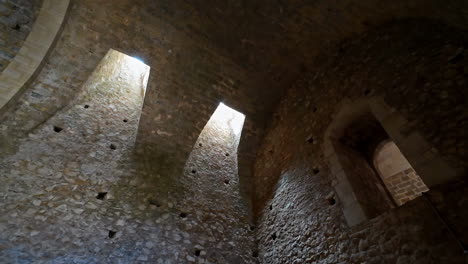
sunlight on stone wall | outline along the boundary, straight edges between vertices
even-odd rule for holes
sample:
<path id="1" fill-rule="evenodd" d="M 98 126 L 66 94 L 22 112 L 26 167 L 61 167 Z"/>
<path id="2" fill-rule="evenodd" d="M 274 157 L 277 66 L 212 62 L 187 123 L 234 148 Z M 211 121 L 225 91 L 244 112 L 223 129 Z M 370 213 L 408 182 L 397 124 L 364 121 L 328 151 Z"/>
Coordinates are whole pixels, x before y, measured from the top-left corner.
<path id="1" fill-rule="evenodd" d="M 420 177 L 415 171 L 409 162 L 403 155 L 393 141 L 389 141 L 383 143 L 377 150 L 374 157 L 374 165 L 379 174 L 393 198 L 398 205 L 402 205 L 406 202 L 416 198 L 421 195 L 421 193 L 429 190 Z"/>
<path id="2" fill-rule="evenodd" d="M 237 151 L 245 116 L 221 103 L 203 129 L 186 163 L 184 176 L 181 180 L 184 186 L 184 196 L 181 200 L 181 204 L 188 205 L 185 212 L 191 221 L 191 233 L 199 237 L 205 237 L 210 241 L 216 241 L 216 249 L 207 242 L 208 247 L 202 245 L 198 246 L 203 256 L 212 263 L 255 263 L 253 237 L 253 233 L 248 222 L 248 212 L 245 201 L 243 201 L 240 193 L 239 186 Z"/>
<path id="3" fill-rule="evenodd" d="M 212 116 L 207 124 L 204 129 L 205 133 L 212 133 L 221 139 L 225 140 L 227 144 L 229 140 L 235 138 L 235 143 L 238 144 L 240 137 L 245 118 L 243 114 L 227 106 L 222 103 L 220 104 Z"/>
<path id="4" fill-rule="evenodd" d="M 0 192 L 3 196 L 0 200 L 0 263 L 117 263 L 111 254 L 117 250 L 113 244 L 120 240 L 130 239 L 135 224 L 130 216 L 122 220 L 122 215 L 133 207 L 119 199 L 118 182 L 129 193 L 129 178 L 132 173 L 124 164 L 128 164 L 133 150 L 150 67 L 115 50 L 110 50 L 83 86 L 82 91 L 68 107 L 60 111 L 40 126 L 31 131 L 27 137 L 18 139 L 10 153 L 2 151 L 0 155 Z M 120 259 L 135 257 L 128 254 L 119 252 Z M 127 264 L 134 260 L 126 259 Z"/>
<path id="5" fill-rule="evenodd" d="M 84 86 L 87 94 L 86 98 L 92 99 L 94 94 L 106 95 L 98 100 L 104 100 L 108 102 L 123 100 L 126 104 L 127 110 L 139 112 L 141 109 L 149 77 L 150 67 L 137 59 L 111 49 L 104 58 L 90 77 Z"/>

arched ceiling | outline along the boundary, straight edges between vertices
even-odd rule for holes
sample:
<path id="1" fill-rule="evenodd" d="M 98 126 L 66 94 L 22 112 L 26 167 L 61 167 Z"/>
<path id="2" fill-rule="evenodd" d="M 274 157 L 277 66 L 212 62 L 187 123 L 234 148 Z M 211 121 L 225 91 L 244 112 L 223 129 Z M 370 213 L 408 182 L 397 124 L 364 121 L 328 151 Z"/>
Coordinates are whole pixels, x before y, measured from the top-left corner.
<path id="1" fill-rule="evenodd" d="M 373 27 L 392 20 L 411 18 L 426 18 L 433 19 L 457 26 L 466 27 L 468 20 L 468 2 L 459 0 L 398 0 L 394 1 L 380 0 L 225 0 L 196 0 L 192 1 L 174 0 L 152 1 L 144 1 L 148 11 L 155 16 L 166 20 L 189 35 L 209 41 L 224 51 L 240 65 L 264 74 L 275 83 L 289 83 L 293 77 L 311 61 L 317 53 L 322 52 L 336 42 Z"/>
<path id="2" fill-rule="evenodd" d="M 210 0 L 73 0 L 61 37 L 38 76 L 19 101 L 4 123 L 8 128 L 7 134 L 27 133 L 39 126 L 70 102 L 104 55 L 112 48 L 132 56 L 141 57 L 152 69 L 139 129 L 138 144 L 146 149 L 151 149 L 148 156 L 160 174 L 174 175 L 174 169 L 180 169 L 200 132 L 219 103 L 223 102 L 246 115 L 246 121 L 239 148 L 240 179 L 249 179 L 251 166 L 265 127 L 283 93 L 303 71 L 313 71 L 314 59 L 318 54 L 328 54 L 339 41 L 389 21 L 410 18 L 427 18 L 463 28 L 468 26 L 468 1 L 460 0 Z M 243 185 L 250 186 L 248 181 Z"/>

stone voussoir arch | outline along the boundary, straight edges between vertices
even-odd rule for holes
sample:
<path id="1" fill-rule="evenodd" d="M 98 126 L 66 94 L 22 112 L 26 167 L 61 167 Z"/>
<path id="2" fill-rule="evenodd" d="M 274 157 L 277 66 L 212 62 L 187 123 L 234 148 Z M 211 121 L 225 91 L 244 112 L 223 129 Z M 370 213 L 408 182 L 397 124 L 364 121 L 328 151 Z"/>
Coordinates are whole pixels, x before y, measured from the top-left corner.
<path id="1" fill-rule="evenodd" d="M 7 108 L 12 105 L 25 89 L 42 67 L 60 34 L 63 25 L 70 5 L 70 0 L 44 0 L 38 16 L 33 26 L 31 31 L 23 45 L 17 54 L 0 75 L 0 114 L 5 113 Z"/>
<path id="2" fill-rule="evenodd" d="M 338 104 L 336 114 L 332 117 L 332 121 L 325 132 L 324 142 L 322 146 L 330 168 L 331 183 L 337 195 L 340 200 L 344 216 L 349 226 L 354 226 L 369 219 L 357 198 L 354 190 L 350 182 L 350 176 L 344 168 L 341 163 L 335 147 L 333 143 L 341 137 L 345 129 L 363 114 L 369 113 L 374 116 L 420 176 L 426 185 L 430 188 L 434 186 L 456 180 L 460 175 L 460 171 L 453 168 L 443 159 L 435 148 L 428 142 L 423 137 L 417 130 L 408 130 L 408 121 L 396 110 L 387 105 L 381 97 L 367 97 L 353 100 L 349 99 L 345 99 Z"/>

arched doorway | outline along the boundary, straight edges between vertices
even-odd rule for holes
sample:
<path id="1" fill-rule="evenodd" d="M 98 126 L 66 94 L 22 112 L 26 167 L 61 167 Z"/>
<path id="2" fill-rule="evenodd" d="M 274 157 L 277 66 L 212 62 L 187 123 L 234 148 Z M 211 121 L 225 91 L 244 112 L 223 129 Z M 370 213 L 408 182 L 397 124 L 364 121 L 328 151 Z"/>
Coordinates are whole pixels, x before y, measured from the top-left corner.
<path id="1" fill-rule="evenodd" d="M 373 162 L 374 167 L 378 173 L 397 205 L 401 205 L 413 199 L 418 197 L 421 193 L 429 190 L 409 162 L 403 155 L 394 142 L 390 140 L 386 140 L 379 144 L 374 153 Z"/>
<path id="2" fill-rule="evenodd" d="M 440 157 L 435 149 L 416 131 L 409 129 L 408 122 L 398 112 L 386 105 L 382 98 L 363 98 L 355 101 L 345 100 L 341 103 L 338 111 L 326 132 L 323 147 L 330 166 L 332 185 L 340 200 L 345 218 L 350 227 L 372 218 L 400 204 L 394 197 L 374 167 L 374 153 L 382 142 L 391 140 L 406 158 L 428 188 L 443 183 L 456 179 L 458 172 L 452 168 Z M 407 196 L 402 201 L 410 200 Z M 417 196 L 417 193 L 410 197 Z"/>

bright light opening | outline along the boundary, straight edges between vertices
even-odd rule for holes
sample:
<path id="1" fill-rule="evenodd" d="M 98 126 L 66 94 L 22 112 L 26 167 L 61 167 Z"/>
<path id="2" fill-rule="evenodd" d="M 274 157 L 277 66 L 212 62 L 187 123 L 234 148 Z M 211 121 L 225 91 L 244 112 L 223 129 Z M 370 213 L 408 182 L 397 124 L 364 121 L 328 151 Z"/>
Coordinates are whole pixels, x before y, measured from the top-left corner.
<path id="1" fill-rule="evenodd" d="M 243 126 L 245 118 L 245 115 L 229 107 L 222 103 L 220 103 L 218 107 L 212 116 L 208 123 L 211 124 L 219 129 L 223 129 L 234 134 L 237 137 L 239 137 L 242 131 Z M 220 134 L 222 134 L 221 132 L 220 130 Z"/>
<path id="2" fill-rule="evenodd" d="M 220 103 L 203 129 L 200 134 L 185 165 L 184 172 L 184 178 L 180 182 L 186 187 L 186 191 L 183 192 L 184 198 L 200 206 L 194 206 L 199 211 L 209 214 L 213 212 L 235 212 L 228 217 L 234 219 L 241 216 L 238 211 L 244 204 L 240 192 L 240 182 L 238 172 L 238 148 L 245 117 L 243 114 L 221 103 Z M 210 203 L 210 207 L 203 206 Z M 241 222 L 244 218 L 238 218 Z"/>
<path id="3" fill-rule="evenodd" d="M 195 146 L 204 145 L 216 146 L 216 148 L 223 149 L 232 154 L 237 153 L 237 148 L 240 141 L 241 134 L 245 118 L 245 115 L 229 107 L 222 103 L 220 103 L 200 134 Z"/>
<path id="4" fill-rule="evenodd" d="M 110 105 L 114 112 L 124 108 L 126 114 L 122 113 L 121 118 L 126 120 L 130 119 L 135 120 L 137 119 L 136 115 L 140 116 L 150 72 L 150 67 L 137 59 L 115 50 L 111 48 L 106 55 L 101 61 L 86 82 L 84 91 L 88 94 L 86 97 L 86 105 L 92 104 L 103 106 Z M 116 104 L 123 104 L 122 108 L 117 108 Z"/>
<path id="5" fill-rule="evenodd" d="M 121 58 L 122 58 L 121 62 L 122 72 L 125 71 L 127 74 L 132 76 L 132 78 L 139 80 L 142 88 L 143 88 L 142 94 L 145 95 L 148 80 L 150 71 L 150 66 L 146 65 L 141 59 L 136 57 L 132 57 L 127 55 L 111 49 L 109 53 L 118 53 Z"/>
<path id="6" fill-rule="evenodd" d="M 145 72 L 148 68 L 149 70 L 149 66 L 144 63 L 141 59 L 135 57 L 131 57 L 127 55 L 126 56 L 126 63 L 127 63 L 130 68 L 131 66 L 132 71 L 137 72 Z"/>
<path id="7" fill-rule="evenodd" d="M 132 57 L 133 58 L 137 60 L 142 63 L 145 63 L 144 60 L 138 57 L 134 57 L 136 56 Z"/>
<path id="8" fill-rule="evenodd" d="M 113 98 L 118 95 L 134 97 L 138 101 L 145 96 L 148 81 L 150 72 L 150 67 L 138 59 L 127 55 L 111 48 L 106 55 L 101 61 L 87 81 L 90 86 L 91 90 L 98 88 L 99 92 L 113 94 Z M 107 82 L 109 85 L 101 85 Z"/>

